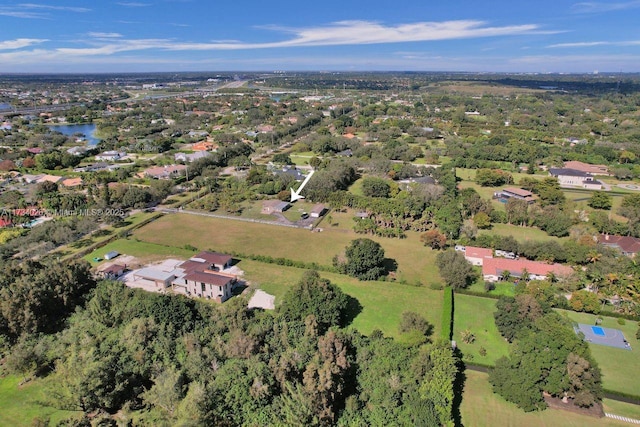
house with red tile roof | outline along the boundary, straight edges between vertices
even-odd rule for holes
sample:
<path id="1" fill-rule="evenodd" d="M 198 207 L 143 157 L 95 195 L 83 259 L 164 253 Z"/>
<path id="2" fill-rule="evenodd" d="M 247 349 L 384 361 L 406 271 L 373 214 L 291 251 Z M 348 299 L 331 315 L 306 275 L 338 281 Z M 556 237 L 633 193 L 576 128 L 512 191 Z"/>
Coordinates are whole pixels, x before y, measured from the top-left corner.
<path id="1" fill-rule="evenodd" d="M 80 177 L 77 177 L 73 178 L 68 178 L 61 181 L 61 183 L 64 187 L 71 188 L 82 186 L 83 182 L 82 178 Z"/>
<path id="2" fill-rule="evenodd" d="M 495 282 L 501 280 L 505 271 L 508 271 L 511 277 L 522 278 L 524 271 L 528 273 L 526 280 L 545 280 L 551 273 L 559 278 L 569 277 L 573 272 L 573 268 L 556 263 L 550 264 L 522 259 L 485 258 L 482 267 L 484 281 Z"/>
<path id="3" fill-rule="evenodd" d="M 478 247 L 466 246 L 464 251 L 465 259 L 472 264 L 476 266 L 482 266 L 485 260 L 489 258 L 493 258 L 493 253 L 492 249 L 488 248 L 482 248 Z"/>
<path id="4" fill-rule="evenodd" d="M 620 236 L 616 235 L 600 234 L 598 237 L 598 243 L 602 244 L 602 245 L 614 248 L 619 250 L 625 255 L 632 258 L 636 256 L 636 254 L 640 252 L 640 239 L 629 236 Z"/>

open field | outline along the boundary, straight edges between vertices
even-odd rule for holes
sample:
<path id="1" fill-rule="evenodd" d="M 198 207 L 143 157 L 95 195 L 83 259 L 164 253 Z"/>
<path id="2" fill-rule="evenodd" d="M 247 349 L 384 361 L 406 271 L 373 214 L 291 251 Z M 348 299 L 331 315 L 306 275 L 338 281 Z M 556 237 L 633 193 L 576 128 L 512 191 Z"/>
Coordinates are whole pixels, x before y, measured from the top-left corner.
<path id="1" fill-rule="evenodd" d="M 493 315 L 497 300 L 461 294 L 454 294 L 454 317 L 453 338 L 464 355 L 464 359 L 472 363 L 475 362 L 487 365 L 493 365 L 498 358 L 508 355 L 509 349 L 508 344 L 499 333 L 495 324 Z M 461 337 L 461 332 L 466 330 L 472 332 L 475 336 L 475 341 L 469 344 L 463 343 Z M 485 348 L 486 355 L 482 356 L 479 351 L 481 347 Z"/>
<path id="2" fill-rule="evenodd" d="M 245 222 L 184 214 L 172 214 L 159 219 L 135 231 L 133 236 L 141 241 L 179 248 L 192 245 L 201 250 L 208 249 L 224 252 L 280 257 L 307 262 L 315 262 L 322 265 L 331 265 L 334 256 L 343 252 L 345 248 L 352 240 L 363 237 L 367 237 L 379 242 L 385 250 L 386 257 L 398 261 L 397 278 L 412 283 L 420 282 L 427 285 L 441 281 L 434 263 L 436 253 L 420 244 L 418 233 L 408 233 L 406 239 L 392 239 L 358 235 L 352 231 L 323 225 L 324 232 L 313 233 L 308 230 Z"/>
<path id="3" fill-rule="evenodd" d="M 594 344 L 589 344 L 590 349 L 602 372 L 603 380 L 603 385 L 606 389 L 640 395 L 640 387 L 637 381 L 631 380 L 640 378 L 640 341 L 636 339 L 635 335 L 638 328 L 638 322 L 626 320 L 625 325 L 618 325 L 617 319 L 609 317 L 602 317 L 603 320 L 601 326 L 621 330 L 631 346 L 632 351 Z M 593 325 L 595 322 L 596 315 L 562 310 L 561 313 L 566 315 L 573 321 Z"/>
<path id="4" fill-rule="evenodd" d="M 628 426 L 629 424 L 605 418 L 600 419 L 565 411 L 548 409 L 544 411 L 525 413 L 514 404 L 506 401 L 500 396 L 492 392 L 491 386 L 488 382 L 488 374 L 467 370 L 465 372 L 466 378 L 460 410 L 464 426 L 482 427 L 507 426 L 565 427 Z M 623 412 L 618 415 L 625 415 Z"/>
<path id="5" fill-rule="evenodd" d="M 406 311 L 414 311 L 420 314 L 434 326 L 433 338 L 439 336 L 441 327 L 442 291 L 437 291 L 422 287 L 417 287 L 400 284 L 396 282 L 362 282 L 350 277 L 338 274 L 320 272 L 320 275 L 341 288 L 345 293 L 358 300 L 361 310 L 354 319 L 351 325 L 363 334 L 369 334 L 375 329 L 380 329 L 386 336 L 399 337 L 398 328 L 402 313 Z M 247 260 L 242 260 L 237 266 L 245 272 L 245 278 L 252 284 L 275 296 L 277 305 L 289 287 L 298 282 L 304 273 L 302 269 L 287 267 Z"/>
<path id="6" fill-rule="evenodd" d="M 44 406 L 38 403 L 45 400 L 45 390 L 43 387 L 43 380 L 34 380 L 22 386 L 19 385 L 21 377 L 13 375 L 0 377 L 0 425 L 5 426 L 30 426 L 35 418 L 45 419 L 49 419 L 51 425 L 55 425 L 62 420 L 81 413 L 80 412 L 60 410 L 52 407 Z"/>
<path id="7" fill-rule="evenodd" d="M 491 229 L 483 230 L 479 230 L 477 234 L 487 234 L 503 236 L 513 236 L 518 242 L 529 241 L 548 241 L 553 240 L 561 242 L 567 238 L 561 238 L 550 236 L 545 232 L 535 227 L 524 227 L 508 224 L 493 224 Z"/>
<path id="8" fill-rule="evenodd" d="M 137 241 L 133 239 L 118 239 L 90 253 L 82 258 L 89 262 L 94 266 L 105 262 L 96 263 L 93 259 L 94 257 L 103 258 L 107 252 L 114 250 L 123 255 L 128 255 L 135 256 L 142 263 L 148 263 L 172 257 L 183 259 L 187 259 L 194 255 L 194 251 L 179 247 L 167 246 L 151 243 Z M 117 257 L 114 261 L 117 262 Z"/>

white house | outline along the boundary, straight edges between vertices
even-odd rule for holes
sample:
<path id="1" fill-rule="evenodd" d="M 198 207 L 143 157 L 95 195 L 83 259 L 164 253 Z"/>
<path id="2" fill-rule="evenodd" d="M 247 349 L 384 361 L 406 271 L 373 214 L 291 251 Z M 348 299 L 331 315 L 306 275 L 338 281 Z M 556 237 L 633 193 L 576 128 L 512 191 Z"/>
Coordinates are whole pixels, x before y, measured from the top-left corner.
<path id="1" fill-rule="evenodd" d="M 601 182 L 593 178 L 593 176 L 588 173 L 574 169 L 562 168 L 550 168 L 549 171 L 552 176 L 557 178 L 560 186 L 579 187 L 592 190 L 600 190 L 604 187 Z"/>

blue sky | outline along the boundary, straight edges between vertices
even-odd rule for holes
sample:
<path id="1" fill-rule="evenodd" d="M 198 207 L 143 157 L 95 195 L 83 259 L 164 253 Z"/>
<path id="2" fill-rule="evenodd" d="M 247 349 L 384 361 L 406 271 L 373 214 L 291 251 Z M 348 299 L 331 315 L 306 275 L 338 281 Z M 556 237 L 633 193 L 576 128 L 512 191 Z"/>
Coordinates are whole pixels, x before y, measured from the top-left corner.
<path id="1" fill-rule="evenodd" d="M 332 71 L 394 71 L 594 72 L 640 72 L 640 0 L 586 2 L 557 0 L 515 1 L 511 0 L 473 1 L 382 0 L 354 1 L 345 0 L 299 1 L 280 0 L 260 1 L 148 0 L 41 1 L 34 3 L 0 0 L 0 72 L 133 72 L 156 71 Z"/>

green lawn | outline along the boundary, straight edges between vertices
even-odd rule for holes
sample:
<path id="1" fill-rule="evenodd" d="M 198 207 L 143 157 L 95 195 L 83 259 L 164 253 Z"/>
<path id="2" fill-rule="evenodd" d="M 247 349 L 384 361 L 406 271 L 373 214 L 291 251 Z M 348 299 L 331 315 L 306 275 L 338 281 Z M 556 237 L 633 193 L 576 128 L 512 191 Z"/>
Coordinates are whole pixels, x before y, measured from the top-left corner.
<path id="1" fill-rule="evenodd" d="M 476 362 L 487 365 L 493 365 L 499 357 L 508 355 L 509 349 L 508 344 L 501 336 L 495 324 L 493 315 L 497 300 L 461 294 L 454 294 L 454 319 L 453 338 L 464 355 L 464 359 L 470 362 Z M 468 344 L 462 342 L 461 332 L 467 330 L 475 334 L 475 342 Z M 486 355 L 482 356 L 479 351 L 482 346 L 486 349 Z"/>
<path id="2" fill-rule="evenodd" d="M 55 425 L 60 421 L 78 414 L 80 412 L 61 410 L 39 404 L 46 398 L 42 380 L 31 381 L 24 385 L 20 386 L 21 377 L 13 375 L 4 377 L 0 377 L 0 426 L 30 426 L 35 418 L 45 419 L 49 418 L 51 425 Z"/>
<path id="3" fill-rule="evenodd" d="M 548 409 L 544 411 L 526 413 L 498 395 L 493 393 L 491 386 L 488 382 L 488 374 L 467 370 L 465 372 L 466 378 L 460 411 L 463 425 L 477 427 L 512 426 L 561 427 L 581 427 L 624 426 L 629 424 L 605 418 L 600 419 L 565 411 Z"/>
<path id="4" fill-rule="evenodd" d="M 348 191 L 355 195 L 359 196 L 363 196 L 362 184 L 363 180 L 362 178 L 361 178 L 357 180 L 349 187 Z"/>
<path id="5" fill-rule="evenodd" d="M 301 229 L 184 214 L 172 214 L 159 219 L 135 231 L 133 236 L 145 242 L 182 248 L 188 243 L 201 250 L 211 249 L 223 252 L 232 252 L 255 255 L 266 255 L 308 262 L 315 262 L 321 265 L 331 265 L 333 256 L 344 252 L 345 247 L 354 239 L 366 237 L 379 242 L 385 250 L 386 257 L 398 261 L 397 278 L 413 284 L 420 282 L 427 285 L 441 281 L 434 263 L 436 252 L 424 247 L 419 240 L 419 234 L 410 232 L 405 239 L 395 239 L 358 235 L 352 231 L 330 226 L 323 222 L 323 232 L 313 233 L 305 229 Z"/>
<path id="6" fill-rule="evenodd" d="M 589 344 L 592 354 L 597 362 L 602 372 L 603 378 L 603 386 L 608 389 L 639 395 L 640 395 L 640 387 L 636 379 L 640 378 L 640 341 L 636 339 L 635 335 L 638 328 L 638 322 L 627 320 L 625 325 L 618 325 L 617 319 L 609 317 L 602 317 L 603 321 L 601 325 L 604 327 L 617 329 L 622 331 L 625 337 L 630 344 L 632 351 L 594 344 Z M 596 315 L 569 311 L 559 311 L 563 314 L 566 314 L 570 319 L 576 322 L 588 324 L 595 324 Z"/>
<path id="7" fill-rule="evenodd" d="M 535 241 L 545 241 L 554 240 L 560 242 L 567 239 L 554 237 L 535 227 L 523 227 L 507 224 L 494 224 L 491 229 L 485 230 L 479 230 L 479 234 L 487 234 L 504 236 L 508 236 L 510 235 L 520 242 L 532 240 Z"/>
<path id="8" fill-rule="evenodd" d="M 194 251 L 185 249 L 182 247 L 166 246 L 153 243 L 137 241 L 133 239 L 118 239 L 98 249 L 83 257 L 93 265 L 99 265 L 93 259 L 94 257 L 103 258 L 107 252 L 114 250 L 124 255 L 129 255 L 137 257 L 141 263 L 146 263 L 172 257 L 183 259 L 187 259 L 194 255 Z"/>
<path id="9" fill-rule="evenodd" d="M 341 288 L 344 292 L 357 300 L 362 307 L 359 313 L 352 322 L 352 326 L 365 335 L 370 333 L 375 329 L 380 329 L 386 336 L 399 337 L 398 328 L 402 313 L 406 311 L 415 311 L 427 319 L 434 327 L 434 337 L 439 336 L 441 326 L 442 292 L 423 287 L 416 287 L 393 282 L 362 282 L 344 275 L 320 272 L 321 276 L 326 278 Z M 289 287 L 298 282 L 303 275 L 304 270 L 291 267 L 285 267 L 248 260 L 242 260 L 238 265 L 245 273 L 245 278 L 254 286 L 261 288 L 266 292 L 276 296 L 276 306 Z"/>

